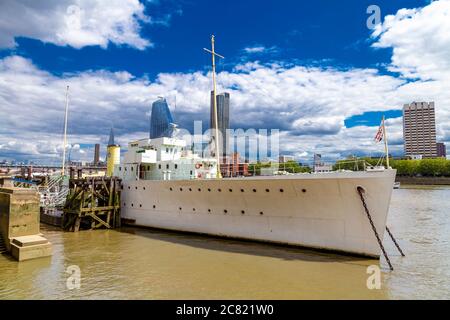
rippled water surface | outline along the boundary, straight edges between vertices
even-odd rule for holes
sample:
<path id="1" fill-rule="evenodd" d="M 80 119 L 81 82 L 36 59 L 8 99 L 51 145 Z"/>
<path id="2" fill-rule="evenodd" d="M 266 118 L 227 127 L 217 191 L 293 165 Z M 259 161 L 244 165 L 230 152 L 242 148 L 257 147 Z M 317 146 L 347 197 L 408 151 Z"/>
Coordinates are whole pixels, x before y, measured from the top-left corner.
<path id="1" fill-rule="evenodd" d="M 344 298 L 367 299 L 433 299 L 450 298 L 450 188 L 419 188 L 407 187 L 393 192 L 389 218 L 389 224 L 406 254 L 405 258 L 400 257 L 387 237 L 384 241 L 396 271 L 389 272 L 383 260 L 381 264 L 383 270 L 381 290 L 369 290 L 366 285 L 368 265 L 379 263 L 374 260 L 321 253 L 301 249 L 144 229 L 131 228 L 64 233 L 57 229 L 42 225 L 41 231 L 53 244 L 54 253 L 52 257 L 18 263 L 5 255 L 0 256 L 0 299 L 196 299 L 266 299 L 340 299 Z M 66 285 L 69 274 L 65 272 L 71 265 L 78 265 L 81 271 L 81 288 L 69 290 Z"/>

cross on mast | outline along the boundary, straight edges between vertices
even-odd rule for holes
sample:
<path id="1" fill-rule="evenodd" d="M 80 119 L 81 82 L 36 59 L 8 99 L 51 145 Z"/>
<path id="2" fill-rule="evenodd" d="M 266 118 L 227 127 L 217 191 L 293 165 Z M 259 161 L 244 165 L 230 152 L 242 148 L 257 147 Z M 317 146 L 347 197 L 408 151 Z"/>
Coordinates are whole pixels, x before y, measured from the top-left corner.
<path id="1" fill-rule="evenodd" d="M 213 107 L 215 127 L 215 151 L 217 163 L 217 171 L 216 178 L 222 178 L 220 167 L 219 144 L 218 114 L 217 110 L 216 91 L 216 84 L 215 61 L 215 55 L 223 59 L 223 56 L 215 52 L 215 48 L 214 44 L 215 42 L 215 38 L 213 34 L 211 37 L 211 50 L 204 48 L 205 51 L 211 54 L 212 58 L 212 69 L 213 91 Z"/>

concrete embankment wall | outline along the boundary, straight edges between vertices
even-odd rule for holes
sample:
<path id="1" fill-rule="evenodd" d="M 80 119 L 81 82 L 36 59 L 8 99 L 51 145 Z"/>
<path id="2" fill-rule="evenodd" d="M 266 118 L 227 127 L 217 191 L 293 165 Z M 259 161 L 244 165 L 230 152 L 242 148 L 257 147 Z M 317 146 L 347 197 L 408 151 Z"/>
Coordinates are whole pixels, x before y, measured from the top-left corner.
<path id="1" fill-rule="evenodd" d="M 450 177 L 417 177 L 401 176 L 397 176 L 395 180 L 399 182 L 402 184 L 423 185 L 450 185 Z"/>
<path id="2" fill-rule="evenodd" d="M 4 244 L 7 250 L 19 261 L 42 257 L 51 255 L 52 249 L 51 243 L 40 234 L 39 205 L 39 195 L 37 191 L 31 189 L 19 188 L 6 188 L 0 188 L 0 233 L 5 243 Z"/>

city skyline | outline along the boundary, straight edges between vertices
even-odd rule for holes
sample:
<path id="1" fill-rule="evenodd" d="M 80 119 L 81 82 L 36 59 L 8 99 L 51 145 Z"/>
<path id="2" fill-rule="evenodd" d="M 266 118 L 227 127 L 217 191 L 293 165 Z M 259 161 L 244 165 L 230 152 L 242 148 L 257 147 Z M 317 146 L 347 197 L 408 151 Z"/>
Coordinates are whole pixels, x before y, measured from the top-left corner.
<path id="1" fill-rule="evenodd" d="M 0 29 L 0 85 L 1 107 L 5 116 L 0 119 L 0 159 L 29 160 L 58 163 L 61 159 L 65 85 L 70 85 L 68 141 L 72 146 L 72 158 L 91 161 L 95 144 L 100 143 L 103 156 L 109 128 L 114 126 L 118 143 L 125 145 L 130 140 L 148 137 L 148 125 L 151 102 L 161 95 L 166 96 L 172 109 L 177 124 L 190 130 L 194 119 L 208 123 L 211 85 L 209 59 L 202 53 L 202 48 L 208 46 L 209 36 L 215 33 L 217 50 L 227 58 L 217 63 L 218 92 L 229 92 L 233 98 L 233 106 L 239 116 L 231 122 L 233 128 L 280 129 L 280 153 L 294 155 L 298 160 L 311 159 L 316 152 L 332 160 L 351 155 L 380 155 L 384 151 L 372 141 L 382 114 L 386 114 L 391 154 L 403 155 L 402 106 L 413 101 L 436 101 L 436 140 L 450 144 L 450 78 L 449 67 L 450 33 L 442 27 L 450 10 L 450 1 L 379 1 L 381 20 L 373 30 L 368 24 L 371 14 L 366 12 L 371 3 L 367 1 L 350 1 L 344 4 L 325 2 L 313 3 L 291 3 L 283 7 L 269 1 L 259 8 L 253 1 L 232 4 L 221 16 L 194 24 L 207 7 L 203 1 L 191 4 L 174 1 L 153 3 L 130 0 L 104 7 L 102 2 L 92 1 L 88 4 L 68 0 L 53 8 L 54 15 L 46 15 L 53 28 L 39 25 L 37 17 L 50 12 L 41 5 L 7 1 L 0 3 L 0 16 L 6 23 Z M 8 17 L 20 12 L 29 12 L 27 32 Z M 249 8 L 257 8 L 263 19 L 248 18 Z M 96 17 L 93 12 L 104 11 L 104 16 Z M 263 23 L 271 20 L 271 30 Z M 228 24 L 233 16 L 233 26 Z M 105 27 L 97 28 L 99 22 Z"/>

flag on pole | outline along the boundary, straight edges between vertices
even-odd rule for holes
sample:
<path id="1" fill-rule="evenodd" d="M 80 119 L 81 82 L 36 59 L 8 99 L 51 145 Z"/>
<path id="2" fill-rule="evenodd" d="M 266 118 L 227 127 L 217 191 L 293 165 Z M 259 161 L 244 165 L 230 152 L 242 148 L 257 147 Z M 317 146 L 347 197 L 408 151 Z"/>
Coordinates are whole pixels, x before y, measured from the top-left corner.
<path id="1" fill-rule="evenodd" d="M 381 123 L 374 140 L 375 140 L 376 143 L 380 142 L 383 138 L 384 134 L 384 124 L 383 122 Z"/>

